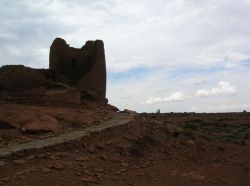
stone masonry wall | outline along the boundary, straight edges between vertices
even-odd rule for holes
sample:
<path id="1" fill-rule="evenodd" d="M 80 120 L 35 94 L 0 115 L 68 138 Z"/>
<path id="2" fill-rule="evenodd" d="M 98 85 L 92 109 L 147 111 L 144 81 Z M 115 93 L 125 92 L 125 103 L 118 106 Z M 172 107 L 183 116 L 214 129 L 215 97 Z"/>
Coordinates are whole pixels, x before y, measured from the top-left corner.
<path id="1" fill-rule="evenodd" d="M 105 60 L 104 45 L 101 40 L 91 41 L 87 41 L 83 47 L 79 49 L 71 47 L 64 40 L 60 38 L 56 38 L 53 42 L 50 48 L 49 68 L 55 76 L 56 81 L 64 83 L 74 87 L 77 87 L 80 91 L 82 100 L 86 99 L 90 99 L 100 101 L 106 101 L 106 67 Z"/>

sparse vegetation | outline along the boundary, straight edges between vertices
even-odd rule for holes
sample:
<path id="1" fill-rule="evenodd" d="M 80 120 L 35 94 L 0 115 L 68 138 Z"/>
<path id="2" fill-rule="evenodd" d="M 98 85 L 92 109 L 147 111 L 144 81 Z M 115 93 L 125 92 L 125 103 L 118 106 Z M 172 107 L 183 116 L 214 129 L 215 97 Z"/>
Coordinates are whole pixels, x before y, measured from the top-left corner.
<path id="1" fill-rule="evenodd" d="M 75 118 L 75 119 L 72 123 L 72 127 L 79 128 L 83 127 L 84 123 L 84 121 L 80 118 Z"/>
<path id="2" fill-rule="evenodd" d="M 5 138 L 3 139 L 8 140 L 15 139 L 18 133 L 18 131 L 14 129 L 7 129 L 6 131 L 6 129 L 3 131 L 2 132 L 1 138 Z"/>
<path id="3" fill-rule="evenodd" d="M 150 134 L 146 134 L 134 140 L 132 140 L 132 146 L 130 150 L 131 155 L 135 157 L 143 157 L 145 153 L 145 151 L 150 149 L 151 148 L 155 146 L 157 146 L 161 143 L 155 138 L 156 137 Z"/>
<path id="4" fill-rule="evenodd" d="M 186 123 L 183 127 L 184 129 L 197 130 L 198 126 L 194 123 Z"/>
<path id="5" fill-rule="evenodd" d="M 97 132 L 78 140 L 39 150 L 38 152 L 28 151 L 17 156 L 27 161 L 24 165 L 27 170 L 33 167 L 37 167 L 39 171 L 23 174 L 23 184 L 27 186 L 33 176 L 32 185 L 39 185 L 37 179 L 45 181 L 47 186 L 56 181 L 60 186 L 66 181 L 61 178 L 61 175 L 67 175 L 72 183 L 77 183 L 74 185 L 81 185 L 83 181 L 79 180 L 84 176 L 93 172 L 93 176 L 83 178 L 85 184 L 89 179 L 99 181 L 100 177 L 103 185 L 119 185 L 139 182 L 146 185 L 154 182 L 156 177 L 159 181 L 159 185 L 163 185 L 169 180 L 173 180 L 174 185 L 178 185 L 177 180 L 181 184 L 189 178 L 189 182 L 191 185 L 207 183 L 197 181 L 211 180 L 221 185 L 225 184 L 225 181 L 219 181 L 216 177 L 225 177 L 229 186 L 236 182 L 243 185 L 247 185 L 243 178 L 241 183 L 241 173 L 247 174 L 249 169 L 243 165 L 248 165 L 249 139 L 250 126 L 247 120 L 248 117 L 242 117 L 244 114 L 230 115 L 213 115 L 213 117 L 209 114 L 200 116 L 199 114 L 159 114 L 153 113 L 153 114 L 144 114 L 135 118 L 131 123 L 99 132 Z M 13 158 L 0 160 L 0 168 L 6 176 L 13 178 L 19 173 L 16 166 L 13 162 Z M 88 115 L 84 116 L 80 115 L 76 115 L 68 120 L 59 119 L 61 122 L 71 126 L 80 127 L 84 127 L 85 117 L 88 122 Z M 3 134 L 8 129 L 2 129 L 0 136 L 4 141 L 13 134 Z M 14 185 L 20 182 L 14 179 L 7 182 Z M 44 178 L 46 170 L 52 177 Z M 43 136 L 34 135 L 29 135 L 30 139 Z M 30 162 L 27 158 L 36 156 Z M 202 166 L 202 173 L 196 168 Z M 55 163 L 59 169 L 51 167 Z M 233 159 L 233 161 L 224 161 L 228 159 Z M 184 171 L 186 170 L 195 170 L 191 172 Z M 170 173 L 163 176 L 161 176 L 166 172 Z M 58 163 L 64 165 L 58 167 Z M 237 174 L 233 178 L 231 174 Z M 125 179 L 132 182 L 124 182 Z M 183 171 L 183 165 L 186 167 Z"/>
<path id="6" fill-rule="evenodd" d="M 188 120 L 188 123 L 202 123 L 204 121 L 201 119 L 191 119 L 193 120 Z"/>
<path id="7" fill-rule="evenodd" d="M 194 139 L 196 135 L 195 134 L 192 130 L 185 130 L 183 133 L 183 135 L 187 137 L 187 138 L 191 138 Z"/>
<path id="8" fill-rule="evenodd" d="M 130 153 L 133 157 L 137 157 L 138 158 L 143 157 L 145 153 L 143 149 L 137 146 L 133 146 L 132 148 L 131 146 Z"/>

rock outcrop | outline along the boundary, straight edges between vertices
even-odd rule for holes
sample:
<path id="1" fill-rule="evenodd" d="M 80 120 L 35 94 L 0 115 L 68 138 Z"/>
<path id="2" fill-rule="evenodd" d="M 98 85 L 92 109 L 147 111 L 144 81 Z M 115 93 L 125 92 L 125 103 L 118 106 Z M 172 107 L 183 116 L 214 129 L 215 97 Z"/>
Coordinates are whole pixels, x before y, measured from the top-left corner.
<path id="1" fill-rule="evenodd" d="M 86 101 L 92 101 L 102 103 L 107 103 L 106 94 L 106 71 L 105 58 L 104 45 L 101 40 L 91 41 L 87 41 L 85 45 L 82 48 L 78 49 L 71 47 L 61 38 L 56 38 L 53 42 L 50 48 L 49 65 L 49 69 L 34 69 L 20 65 L 8 65 L 0 68 L 0 99 L 6 99 L 18 102 L 38 102 L 45 103 L 43 102 L 56 103 L 75 103 L 79 104 Z"/>
<path id="2" fill-rule="evenodd" d="M 28 122 L 22 127 L 22 131 L 25 132 L 31 132 L 48 131 L 57 132 L 61 130 L 62 130 L 63 127 L 62 126 L 55 118 L 49 115 L 43 115 Z"/>
<path id="3" fill-rule="evenodd" d="M 50 51 L 50 62 L 49 67 L 55 76 L 56 81 L 76 87 L 80 90 L 81 95 L 81 99 L 91 99 L 101 101 L 105 101 L 106 91 L 106 71 L 105 60 L 104 45 L 101 40 L 91 41 L 87 41 L 83 47 L 79 49 L 71 47 L 64 40 L 60 38 L 56 38 L 53 42 Z"/>

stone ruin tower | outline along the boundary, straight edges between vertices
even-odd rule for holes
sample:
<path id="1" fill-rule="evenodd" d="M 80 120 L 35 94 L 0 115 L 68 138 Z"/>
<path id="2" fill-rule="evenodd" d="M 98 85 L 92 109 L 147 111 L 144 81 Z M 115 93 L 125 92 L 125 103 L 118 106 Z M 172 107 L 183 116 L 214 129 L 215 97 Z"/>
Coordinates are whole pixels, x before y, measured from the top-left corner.
<path id="1" fill-rule="evenodd" d="M 50 48 L 49 65 L 49 69 L 54 77 L 55 81 L 63 83 L 76 88 L 80 91 L 81 100 L 88 100 L 102 102 L 107 102 L 106 97 L 106 69 L 105 58 L 104 45 L 103 41 L 99 40 L 93 41 L 87 41 L 85 45 L 81 48 L 74 48 L 69 46 L 66 41 L 60 38 L 56 38 L 53 42 Z"/>

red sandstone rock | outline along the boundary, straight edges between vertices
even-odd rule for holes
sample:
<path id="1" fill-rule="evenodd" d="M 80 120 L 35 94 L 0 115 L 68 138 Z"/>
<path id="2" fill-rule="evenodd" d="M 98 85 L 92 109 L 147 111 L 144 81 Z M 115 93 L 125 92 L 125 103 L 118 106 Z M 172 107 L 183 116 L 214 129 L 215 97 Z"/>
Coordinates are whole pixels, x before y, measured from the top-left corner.
<path id="1" fill-rule="evenodd" d="M 97 181 L 92 177 L 90 176 L 85 176 L 79 180 L 82 180 L 80 181 L 87 182 L 92 182 L 93 183 Z"/>
<path id="2" fill-rule="evenodd" d="M 46 167 L 44 167 L 41 169 L 42 173 L 47 173 L 51 171 L 52 170 Z"/>
<path id="3" fill-rule="evenodd" d="M 194 141 L 189 139 L 189 140 L 186 141 L 186 144 L 189 146 L 194 146 L 195 144 L 195 142 Z"/>
<path id="4" fill-rule="evenodd" d="M 23 165 L 26 161 L 22 159 L 18 159 L 20 160 L 14 160 L 14 162 L 12 163 L 19 165 Z"/>
<path id="5" fill-rule="evenodd" d="M 48 131 L 57 132 L 61 130 L 62 129 L 62 125 L 56 119 L 49 115 L 43 115 L 38 118 L 31 120 L 33 121 L 28 122 L 23 126 L 22 130 L 25 132 L 31 132 L 44 131 Z"/>
<path id="6" fill-rule="evenodd" d="M 49 168 L 57 170 L 61 170 L 65 169 L 65 167 L 63 163 L 61 162 L 53 162 L 49 167 Z"/>

